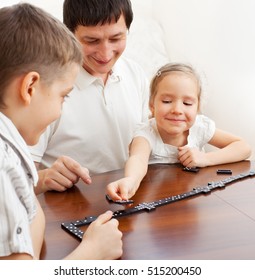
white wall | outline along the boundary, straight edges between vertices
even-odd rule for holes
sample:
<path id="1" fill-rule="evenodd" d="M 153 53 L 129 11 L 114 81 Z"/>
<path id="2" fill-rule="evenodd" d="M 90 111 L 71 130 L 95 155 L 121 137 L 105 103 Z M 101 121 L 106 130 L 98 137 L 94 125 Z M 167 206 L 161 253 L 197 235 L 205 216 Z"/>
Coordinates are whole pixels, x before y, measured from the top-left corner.
<path id="1" fill-rule="evenodd" d="M 153 15 L 153 2 L 155 2 L 155 0 L 131 0 L 133 12 L 134 12 L 134 18 L 137 17 L 152 17 Z"/>
<path id="2" fill-rule="evenodd" d="M 0 3 L 0 8 L 6 6 L 12 5 L 17 3 L 20 1 L 16 0 L 1 0 Z"/>
<path id="3" fill-rule="evenodd" d="M 250 0 L 158 0 L 132 0 L 135 17 L 149 17 L 157 19 L 164 28 L 167 50 L 171 60 L 191 63 L 202 73 L 202 77 L 206 83 L 206 102 L 203 108 L 204 113 L 215 120 L 218 127 L 243 137 L 252 145 L 254 151 L 251 158 L 255 160 L 255 53 L 255 1 Z M 44 8 L 62 20 L 62 0 L 30 0 L 29 2 Z M 19 1 L 11 0 L 1 0 L 0 6 Z"/>
<path id="4" fill-rule="evenodd" d="M 253 154 L 252 159 L 255 159 L 255 81 L 255 19 L 254 15 L 255 5 L 255 1 L 251 0 L 175 0 L 157 0 L 157 3 L 153 4 L 154 17 L 160 21 L 165 30 L 168 50 L 171 60 L 178 61 L 190 62 L 206 75 L 207 85 L 207 94 L 206 103 L 203 111 L 215 120 L 218 127 L 244 137 L 253 146 Z"/>
<path id="5" fill-rule="evenodd" d="M 20 2 L 27 2 L 42 8 L 56 17 L 61 20 L 62 20 L 62 6 L 63 0 L 0 0 L 0 8 L 2 7 L 11 5 L 16 4 Z"/>

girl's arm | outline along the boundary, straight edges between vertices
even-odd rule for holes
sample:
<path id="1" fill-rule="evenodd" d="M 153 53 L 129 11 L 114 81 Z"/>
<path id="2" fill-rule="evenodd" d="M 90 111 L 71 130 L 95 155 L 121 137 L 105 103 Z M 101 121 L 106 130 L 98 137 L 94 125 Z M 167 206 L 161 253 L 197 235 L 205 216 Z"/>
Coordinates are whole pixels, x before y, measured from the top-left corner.
<path id="1" fill-rule="evenodd" d="M 213 137 L 208 143 L 220 149 L 205 153 L 198 150 L 198 149 L 186 147 L 179 147 L 179 159 L 181 163 L 185 166 L 190 167 L 202 167 L 235 162 L 237 162 L 246 159 L 251 155 L 251 148 L 246 141 L 241 138 L 219 129 L 216 129 Z"/>
<path id="2" fill-rule="evenodd" d="M 113 182 L 107 185 L 107 193 L 112 199 L 117 200 L 126 200 L 133 196 L 137 190 L 143 178 L 147 174 L 149 156 L 151 152 L 151 148 L 149 142 L 143 137 L 135 137 L 130 145 L 130 155 L 125 165 L 124 176 L 122 179 Z"/>
<path id="3" fill-rule="evenodd" d="M 243 139 L 241 138 L 224 131 L 219 129 L 216 129 L 215 133 L 211 140 L 208 143 L 220 149 L 215 151 L 207 153 L 207 159 L 210 165 L 213 165 L 226 163 L 237 162 L 248 158 L 251 154 L 251 148 L 249 144 Z"/>

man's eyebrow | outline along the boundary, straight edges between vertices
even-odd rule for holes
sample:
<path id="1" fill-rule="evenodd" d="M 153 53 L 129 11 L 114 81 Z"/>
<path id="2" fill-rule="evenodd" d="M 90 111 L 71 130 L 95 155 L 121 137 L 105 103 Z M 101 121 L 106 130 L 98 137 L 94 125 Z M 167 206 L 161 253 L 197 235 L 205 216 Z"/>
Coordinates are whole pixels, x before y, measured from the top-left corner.
<path id="1" fill-rule="evenodd" d="M 114 37 L 118 37 L 126 34 L 126 32 L 120 32 L 116 34 L 115 34 L 109 37 L 112 37 L 110 38 Z"/>
<path id="2" fill-rule="evenodd" d="M 84 35 L 86 36 L 82 36 L 82 39 L 90 40 L 94 40 L 98 38 L 96 37 L 95 37 Z"/>
<path id="3" fill-rule="evenodd" d="M 81 37 L 84 39 L 89 40 L 94 40 L 99 39 L 99 38 L 95 36 L 85 35 Z M 125 35 L 127 33 L 125 32 L 119 32 L 115 34 L 109 36 L 109 38 L 113 38 Z"/>

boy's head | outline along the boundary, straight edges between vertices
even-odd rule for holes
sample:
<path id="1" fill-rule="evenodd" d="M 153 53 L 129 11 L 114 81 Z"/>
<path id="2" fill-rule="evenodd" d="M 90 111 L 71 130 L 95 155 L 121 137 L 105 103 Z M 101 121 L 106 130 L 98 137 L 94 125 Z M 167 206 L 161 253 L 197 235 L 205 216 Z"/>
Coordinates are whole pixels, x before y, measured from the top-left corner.
<path id="1" fill-rule="evenodd" d="M 68 65 L 73 62 L 81 64 L 82 59 L 79 44 L 71 33 L 62 23 L 55 19 L 45 12 L 40 9 L 28 4 L 20 4 L 0 9 L 0 73 L 0 107 L 4 106 L 4 94 L 6 86 L 10 83 L 12 79 L 18 76 L 23 75 L 31 71 L 39 72 L 41 81 L 46 83 L 50 83 L 55 79 L 61 75 Z"/>
<path id="2" fill-rule="evenodd" d="M 129 29 L 133 19 L 133 15 L 132 8 L 130 0 L 65 0 L 63 8 L 63 20 L 67 27 L 74 33 L 78 25 L 88 26 L 92 26 L 108 24 L 114 20 L 115 24 L 119 19 L 123 14 L 127 29 Z"/>
<path id="3" fill-rule="evenodd" d="M 126 45 L 126 39 L 127 33 L 133 19 L 133 14 L 131 4 L 129 0 L 65 0 L 63 8 L 63 20 L 66 25 L 75 35 L 81 44 L 83 49 L 83 66 L 86 71 L 92 75 L 101 78 L 105 83 L 115 64 L 125 49 Z"/>
<path id="4" fill-rule="evenodd" d="M 74 36 L 65 25 L 42 10 L 31 5 L 23 3 L 0 9 L 0 86 L 0 111 L 10 118 L 28 144 L 33 146 L 38 140 L 40 135 L 50 123 L 60 116 L 63 99 L 72 89 L 77 74 L 82 63 L 82 55 L 80 45 Z"/>

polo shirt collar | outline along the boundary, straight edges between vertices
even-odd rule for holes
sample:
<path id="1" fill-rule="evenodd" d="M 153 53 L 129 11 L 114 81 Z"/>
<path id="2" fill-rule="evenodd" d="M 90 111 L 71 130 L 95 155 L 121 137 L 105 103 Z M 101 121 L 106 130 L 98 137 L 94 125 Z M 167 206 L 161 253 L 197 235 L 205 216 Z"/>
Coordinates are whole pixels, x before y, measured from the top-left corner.
<path id="1" fill-rule="evenodd" d="M 101 79 L 90 74 L 82 67 L 81 67 L 80 71 L 77 77 L 75 84 L 80 90 L 84 90 L 96 81 L 101 81 Z M 121 80 L 121 72 L 119 67 L 118 66 L 118 61 L 117 61 L 110 73 L 109 77 L 108 78 L 108 82 L 117 82 Z"/>

